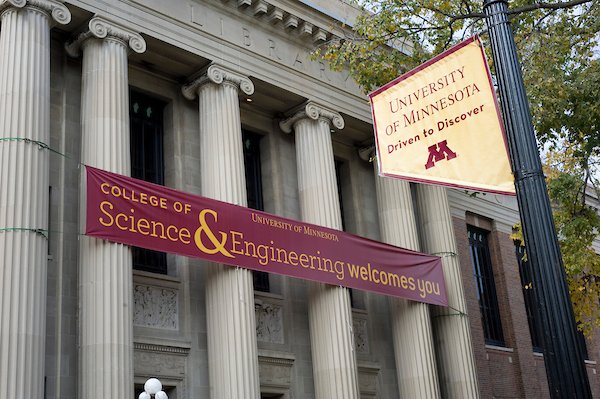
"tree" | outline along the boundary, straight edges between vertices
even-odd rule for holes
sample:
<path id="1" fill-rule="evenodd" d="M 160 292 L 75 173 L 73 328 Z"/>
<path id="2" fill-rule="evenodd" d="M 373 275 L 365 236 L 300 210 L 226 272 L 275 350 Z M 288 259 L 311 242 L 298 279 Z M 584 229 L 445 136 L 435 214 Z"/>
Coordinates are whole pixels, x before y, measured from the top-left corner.
<path id="1" fill-rule="evenodd" d="M 554 207 L 553 216 L 558 236 L 571 298 L 578 327 L 588 336 L 593 335 L 594 329 L 600 327 L 600 309 L 598 302 L 600 295 L 600 255 L 596 253 L 592 247 L 592 243 L 600 230 L 600 215 L 597 208 L 590 204 L 590 196 L 594 197 L 593 201 L 598 203 L 597 191 L 587 183 L 587 171 L 582 168 L 575 153 L 580 150 L 566 144 L 560 151 L 550 150 L 546 155 L 544 166 L 548 187 L 549 194 Z M 511 238 L 523 244 L 523 237 L 520 224 L 516 224 Z"/>
<path id="2" fill-rule="evenodd" d="M 600 216 L 597 209 L 590 205 L 586 197 L 594 192 L 586 182 L 588 181 L 587 172 L 578 161 L 577 154 L 571 154 L 579 149 L 567 146 L 563 151 L 553 151 L 548 154 L 545 164 L 549 193 L 554 205 L 553 215 L 558 235 L 570 292 L 577 322 L 586 335 L 592 335 L 594 327 L 600 327 L 600 307 L 597 302 L 600 297 L 600 255 L 593 250 L 592 243 L 600 230 Z"/>
<path id="3" fill-rule="evenodd" d="M 598 131 L 600 65 L 598 61 L 600 22 L 600 0 L 577 0 L 553 3 L 514 0 L 510 14 L 538 139 L 542 145 L 557 145 L 565 140 L 581 144 L 581 153 L 573 154 L 593 162 L 597 158 L 600 146 Z M 325 58 L 334 70 L 347 69 L 360 86 L 367 92 L 386 83 L 467 37 L 479 33 L 485 41 L 486 31 L 481 1 L 465 0 L 455 1 L 415 0 L 354 0 L 365 12 L 352 27 L 352 33 L 343 38 L 335 38 L 316 49 L 313 56 Z"/>
<path id="4" fill-rule="evenodd" d="M 600 233 L 600 218 L 597 210 L 588 206 L 586 194 L 592 190 L 599 197 L 600 123 L 600 64 L 599 60 L 600 0 L 577 0 L 551 3 L 522 0 L 513 0 L 511 4 L 510 16 L 524 77 L 537 138 L 547 155 L 546 163 L 549 193 L 554 209 L 554 215 L 576 318 L 584 332 L 590 334 L 594 326 L 600 327 L 600 256 L 593 251 L 591 244 Z M 477 33 L 486 41 L 485 16 L 482 11 L 482 1 L 386 0 L 357 0 L 356 4 L 365 11 L 352 27 L 352 33 L 343 38 L 336 38 L 318 48 L 313 54 L 328 61 L 332 70 L 346 69 L 366 92 L 384 84 L 445 50 L 454 44 Z"/>

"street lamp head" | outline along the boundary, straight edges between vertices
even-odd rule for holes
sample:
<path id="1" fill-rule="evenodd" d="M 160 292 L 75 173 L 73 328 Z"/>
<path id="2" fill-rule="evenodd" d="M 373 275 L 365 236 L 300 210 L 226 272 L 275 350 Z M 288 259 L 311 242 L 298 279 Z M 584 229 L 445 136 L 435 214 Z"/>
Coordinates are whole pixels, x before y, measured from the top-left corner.
<path id="1" fill-rule="evenodd" d="M 154 378 L 149 378 L 144 385 L 144 388 L 145 392 L 151 395 L 155 394 L 162 390 L 162 385 L 160 381 L 158 379 Z"/>
<path id="2" fill-rule="evenodd" d="M 163 391 L 156 392 L 155 399 L 168 399 L 168 398 L 167 394 Z"/>
<path id="3" fill-rule="evenodd" d="M 138 399 L 151 399 L 150 393 L 149 395 L 147 392 L 142 392 L 138 397 Z"/>

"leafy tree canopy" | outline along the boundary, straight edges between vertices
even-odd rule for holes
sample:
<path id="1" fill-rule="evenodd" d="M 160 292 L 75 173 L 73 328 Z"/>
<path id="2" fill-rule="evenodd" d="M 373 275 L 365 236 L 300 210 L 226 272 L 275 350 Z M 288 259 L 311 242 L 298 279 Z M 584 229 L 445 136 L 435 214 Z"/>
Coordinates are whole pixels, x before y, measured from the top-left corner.
<path id="1" fill-rule="evenodd" d="M 526 0 L 509 1 L 511 23 L 514 33 L 537 134 L 542 144 L 558 144 L 564 139 L 581 144 L 580 150 L 588 155 L 598 156 L 600 137 L 598 133 L 600 65 L 597 58 L 600 54 L 599 34 L 600 30 L 600 0 L 577 0 L 551 3 Z M 486 29 L 481 0 L 442 1 L 434 0 L 349 0 L 365 10 L 352 27 L 352 33 L 343 38 L 336 38 L 316 49 L 314 56 L 326 59 L 334 70 L 347 69 L 360 86 L 367 92 L 386 83 L 467 37 L 478 34 L 486 41 Z"/>
<path id="2" fill-rule="evenodd" d="M 511 0 L 509 15 L 519 55 L 537 138 L 546 155 L 546 169 L 550 197 L 555 209 L 554 214 L 576 317 L 585 333 L 590 333 L 595 326 L 600 328 L 600 278 L 600 256 L 592 250 L 592 243 L 600 231 L 600 218 L 597 210 L 589 206 L 585 193 L 595 192 L 597 199 L 599 194 L 600 124 L 600 0 L 580 0 L 551 2 L 524 0 Z M 348 70 L 365 92 L 373 90 L 472 35 L 479 34 L 484 42 L 488 39 L 482 7 L 483 1 L 395 0 L 353 0 L 365 12 L 356 22 L 347 36 L 327 42 L 315 51 L 314 56 L 324 58 L 334 70 Z M 492 72 L 494 66 L 488 53 Z"/>

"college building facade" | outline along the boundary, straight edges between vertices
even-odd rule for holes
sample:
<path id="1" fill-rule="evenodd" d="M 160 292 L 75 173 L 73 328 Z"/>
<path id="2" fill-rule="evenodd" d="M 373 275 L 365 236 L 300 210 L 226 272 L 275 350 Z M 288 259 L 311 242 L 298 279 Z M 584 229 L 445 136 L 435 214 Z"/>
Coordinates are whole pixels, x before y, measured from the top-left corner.
<path id="1" fill-rule="evenodd" d="M 510 239 L 512 227 L 520 219 L 514 197 L 487 195 L 378 177 L 373 146 L 373 131 L 368 100 L 345 71 L 335 72 L 310 54 L 315 47 L 346 33 L 360 11 L 341 0 L 289 0 L 0 0 L 0 398 L 131 398 L 137 396 L 147 378 L 159 377 L 170 399 L 307 398 L 549 398 L 529 269 L 519 246 Z M 195 194 L 350 233 L 441 257 L 449 302 L 446 308 L 122 245 L 85 236 L 84 164 Z M 600 340 L 581 338 L 593 397 L 600 397 L 597 361 L 600 356 Z"/>

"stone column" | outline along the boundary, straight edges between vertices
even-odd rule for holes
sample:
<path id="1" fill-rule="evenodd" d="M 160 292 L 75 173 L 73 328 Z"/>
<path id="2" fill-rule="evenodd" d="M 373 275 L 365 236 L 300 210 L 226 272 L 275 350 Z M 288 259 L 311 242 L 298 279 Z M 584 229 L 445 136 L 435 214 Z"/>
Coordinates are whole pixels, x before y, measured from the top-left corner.
<path id="1" fill-rule="evenodd" d="M 80 332 L 79 397 L 104 399 L 108 388 L 112 397 L 131 397 L 133 388 L 132 265 L 131 251 L 128 246 L 81 235 L 79 260 Z M 124 175 L 130 175 L 130 140 L 129 123 L 128 68 L 127 55 L 130 48 L 139 53 L 145 52 L 145 42 L 139 34 L 100 17 L 94 17 L 89 22 L 88 29 L 65 47 L 71 56 L 77 56 L 83 48 L 81 114 L 82 136 L 81 163 Z M 85 202 L 85 186 L 82 184 L 80 198 Z M 80 219 L 83 230 L 84 220 L 83 215 Z M 79 209 L 85 210 L 83 201 Z"/>
<path id="2" fill-rule="evenodd" d="M 479 398 L 479 392 L 466 304 L 462 282 L 460 266 L 446 189 L 439 186 L 419 184 L 417 188 L 417 202 L 419 210 L 419 219 L 421 226 L 421 239 L 423 250 L 442 257 L 449 307 L 432 307 L 432 319 L 442 394 L 443 398 L 456 399 Z"/>
<path id="3" fill-rule="evenodd" d="M 62 3 L 50 0 L 0 0 L 0 271 L 0 398 L 42 398 L 44 390 L 46 295 L 48 243 L 47 239 L 49 196 L 49 153 L 45 147 L 49 145 L 50 135 L 50 31 L 52 23 L 68 24 L 72 15 Z"/>
<path id="4" fill-rule="evenodd" d="M 211 264 L 208 269 L 206 287 L 207 330 L 209 371 L 211 399 L 260 398 L 260 393 L 252 271 L 220 264 Z M 201 171 L 201 195 L 241 206 L 247 205 L 243 149 L 238 92 L 239 88 L 248 96 L 254 92 L 254 85 L 248 78 L 221 66 L 212 63 L 197 79 L 183 87 L 183 95 L 191 100 L 198 96 L 199 100 Z"/>
<path id="5" fill-rule="evenodd" d="M 399 397 L 408 399 L 415 398 L 440 398 L 440 394 L 429 308 L 427 304 L 407 300 L 399 298 L 389 298 L 392 320 L 392 330 L 398 381 Z M 420 249 L 414 210 L 409 182 L 402 180 L 378 176 L 378 168 L 377 163 L 373 162 L 375 175 L 379 221 L 383 241 L 389 244 L 417 251 Z M 369 155 L 374 156 L 372 148 Z M 361 152 L 362 157 L 367 153 Z"/>
<path id="6" fill-rule="evenodd" d="M 288 119 L 280 123 L 281 130 L 288 133 L 295 131 L 298 181 L 302 219 L 307 222 L 335 229 L 342 229 L 331 137 L 331 126 L 341 130 L 344 126 L 344 122 L 340 114 L 309 101 L 299 109 Z M 309 283 L 309 317 L 316 399 L 348 399 L 359 398 L 356 356 L 353 339 L 351 308 L 347 288 L 316 283 Z"/>

